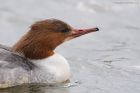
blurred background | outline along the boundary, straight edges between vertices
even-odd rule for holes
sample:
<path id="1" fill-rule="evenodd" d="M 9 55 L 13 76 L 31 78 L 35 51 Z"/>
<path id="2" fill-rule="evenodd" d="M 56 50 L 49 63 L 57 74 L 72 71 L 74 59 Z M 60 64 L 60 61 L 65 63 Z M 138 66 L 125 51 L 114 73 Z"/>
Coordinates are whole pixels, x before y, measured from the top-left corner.
<path id="1" fill-rule="evenodd" d="M 72 26 L 78 28 L 99 27 L 100 31 L 98 32 L 89 34 L 68 42 L 58 47 L 55 51 L 65 56 L 70 63 L 72 72 L 72 76 L 71 78 L 72 82 L 81 82 L 77 86 L 64 89 L 59 88 L 53 89 L 47 89 L 46 87 L 36 90 L 36 93 L 80 93 L 140 93 L 140 0 L 1 0 L 0 7 L 0 44 L 11 46 L 25 33 L 29 30 L 30 25 L 36 21 L 42 20 L 50 18 L 54 18 L 62 20 L 68 23 Z M 20 93 L 35 93 L 29 88 L 25 89 L 21 89 Z M 18 90 L 19 93 L 19 88 L 14 88 L 13 92 Z M 9 89 L 2 92 L 5 93 L 5 91 L 10 92 Z"/>

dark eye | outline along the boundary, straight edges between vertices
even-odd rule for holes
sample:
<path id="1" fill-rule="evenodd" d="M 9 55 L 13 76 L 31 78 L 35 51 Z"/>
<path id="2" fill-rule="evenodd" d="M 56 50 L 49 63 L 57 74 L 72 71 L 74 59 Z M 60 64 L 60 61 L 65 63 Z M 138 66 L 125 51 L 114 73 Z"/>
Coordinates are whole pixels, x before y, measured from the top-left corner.
<path id="1" fill-rule="evenodd" d="M 60 31 L 63 33 L 65 33 L 70 31 L 70 29 L 64 29 Z"/>

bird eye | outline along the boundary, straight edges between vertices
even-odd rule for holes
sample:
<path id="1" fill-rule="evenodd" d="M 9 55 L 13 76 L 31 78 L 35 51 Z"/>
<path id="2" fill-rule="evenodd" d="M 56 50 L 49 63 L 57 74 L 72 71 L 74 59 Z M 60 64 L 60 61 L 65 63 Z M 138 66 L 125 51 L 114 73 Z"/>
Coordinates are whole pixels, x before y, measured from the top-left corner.
<path id="1" fill-rule="evenodd" d="M 64 29 L 60 31 L 63 33 L 65 33 L 70 31 L 70 29 Z"/>

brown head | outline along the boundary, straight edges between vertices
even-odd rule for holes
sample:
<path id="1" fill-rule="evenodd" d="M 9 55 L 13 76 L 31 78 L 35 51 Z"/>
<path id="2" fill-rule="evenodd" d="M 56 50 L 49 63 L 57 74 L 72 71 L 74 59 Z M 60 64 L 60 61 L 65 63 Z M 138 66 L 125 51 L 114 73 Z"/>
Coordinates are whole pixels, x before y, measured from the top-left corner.
<path id="1" fill-rule="evenodd" d="M 61 21 L 56 19 L 48 19 L 46 20 L 45 20 L 37 22 L 31 26 L 31 28 L 16 44 L 12 47 L 11 51 L 15 53 L 17 53 L 23 55 L 27 58 L 32 59 L 40 59 L 48 57 L 54 54 L 53 50 L 59 45 L 63 43 L 65 41 L 70 40 L 72 39 L 80 36 L 91 32 L 95 32 L 99 30 L 98 28 L 84 29 L 75 29 L 70 26 L 64 22 Z"/>

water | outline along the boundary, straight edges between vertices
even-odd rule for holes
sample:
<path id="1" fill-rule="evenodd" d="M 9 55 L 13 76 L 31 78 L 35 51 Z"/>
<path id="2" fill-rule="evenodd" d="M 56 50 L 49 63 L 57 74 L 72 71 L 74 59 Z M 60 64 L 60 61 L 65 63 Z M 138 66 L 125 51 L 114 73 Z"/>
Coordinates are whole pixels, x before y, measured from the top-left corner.
<path id="1" fill-rule="evenodd" d="M 12 46 L 28 29 L 30 25 L 35 21 L 48 18 L 56 18 L 60 19 L 69 23 L 74 27 L 79 28 L 92 27 L 96 26 L 100 28 L 99 32 L 86 35 L 71 41 L 65 43 L 57 48 L 56 51 L 61 54 L 65 56 L 69 62 L 71 67 L 72 73 L 71 81 L 74 86 L 67 85 L 63 87 L 52 87 L 36 85 L 35 86 L 27 85 L 23 85 L 11 88 L 5 89 L 0 90 L 0 93 L 140 93 L 140 40 L 140 17 L 140 0 L 105 0 L 107 1 L 99 0 L 4 0 L 0 5 L 0 40 L 1 44 L 9 45 Z"/>

